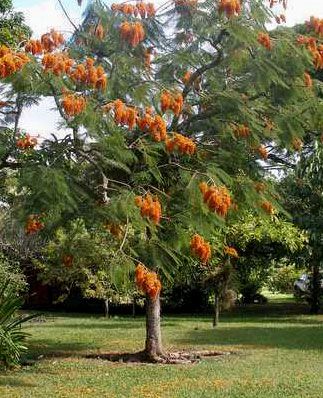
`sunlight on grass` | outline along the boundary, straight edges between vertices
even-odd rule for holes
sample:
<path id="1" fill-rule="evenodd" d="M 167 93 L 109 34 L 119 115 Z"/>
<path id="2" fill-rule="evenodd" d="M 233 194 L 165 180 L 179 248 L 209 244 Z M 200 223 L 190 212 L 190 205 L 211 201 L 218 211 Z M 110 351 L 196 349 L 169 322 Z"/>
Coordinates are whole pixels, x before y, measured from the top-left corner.
<path id="1" fill-rule="evenodd" d="M 143 346 L 145 332 L 144 327 L 144 318 L 113 318 L 108 320 L 102 317 L 56 314 L 47 314 L 44 322 L 30 324 L 27 329 L 32 335 L 26 366 L 13 372 L 0 374 L 0 398 L 102 397 L 189 398 L 238 397 L 258 398 L 287 397 L 321 397 L 323 387 L 323 316 L 299 315 L 296 307 L 287 307 L 286 313 L 274 303 L 262 308 L 237 309 L 225 315 L 218 329 L 212 329 L 210 319 L 206 317 L 188 317 L 176 316 L 163 318 L 164 343 L 168 350 L 189 349 L 217 349 L 235 351 L 233 355 L 204 360 L 197 365 L 134 365 L 119 363 L 110 363 L 101 359 L 87 359 L 86 355 L 118 351 L 123 352 L 140 350 Z"/>

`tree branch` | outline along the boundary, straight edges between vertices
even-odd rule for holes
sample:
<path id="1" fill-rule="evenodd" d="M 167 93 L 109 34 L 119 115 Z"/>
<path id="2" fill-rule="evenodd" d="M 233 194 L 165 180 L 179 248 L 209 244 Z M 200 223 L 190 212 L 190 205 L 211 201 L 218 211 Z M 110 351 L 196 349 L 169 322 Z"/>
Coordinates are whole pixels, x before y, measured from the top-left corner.
<path id="1" fill-rule="evenodd" d="M 22 113 L 23 107 L 23 102 L 21 101 L 21 97 L 19 92 L 17 95 L 16 103 L 17 109 L 15 118 L 14 131 L 14 135 L 16 135 L 18 130 L 19 122 Z"/>
<path id="2" fill-rule="evenodd" d="M 80 31 L 79 30 L 78 28 L 71 19 L 66 10 L 64 6 L 61 1 L 62 0 L 58 0 L 58 2 L 63 12 L 70 23 L 74 28 L 76 31 Z"/>
<path id="3" fill-rule="evenodd" d="M 22 167 L 22 164 L 20 163 L 13 162 L 9 162 L 5 159 L 3 159 L 0 164 L 0 169 L 8 168 L 14 170 L 16 170 Z"/>
<path id="4" fill-rule="evenodd" d="M 223 53 L 221 49 L 217 48 L 218 51 L 216 56 L 215 59 L 207 64 L 203 65 L 199 68 L 193 72 L 188 81 L 184 87 L 182 92 L 182 96 L 184 100 L 190 91 L 192 87 L 194 82 L 199 78 L 208 70 L 212 69 L 218 65 L 222 59 Z M 214 43 L 215 48 L 216 47 L 220 44 L 224 37 L 228 35 L 228 32 L 224 29 L 222 29 Z M 175 130 L 177 129 L 179 117 L 177 115 L 173 120 L 171 126 L 171 130 Z"/>

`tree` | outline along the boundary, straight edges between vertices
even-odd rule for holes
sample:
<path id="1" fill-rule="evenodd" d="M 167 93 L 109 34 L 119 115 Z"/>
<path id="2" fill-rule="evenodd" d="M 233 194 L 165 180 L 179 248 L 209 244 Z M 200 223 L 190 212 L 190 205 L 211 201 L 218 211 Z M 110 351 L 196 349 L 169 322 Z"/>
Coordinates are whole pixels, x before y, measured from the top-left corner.
<path id="1" fill-rule="evenodd" d="M 5 68 L 15 68 L 13 64 L 10 65 L 11 60 L 4 58 L 3 49 L 7 46 L 17 49 L 22 48 L 31 35 L 31 30 L 24 22 L 24 17 L 22 13 L 14 11 L 13 7 L 12 0 L 2 0 L 0 6 L 0 41 L 1 51 L 0 78 L 4 78 Z M 29 100 L 24 95 L 17 93 L 19 90 L 13 93 L 7 84 L 0 84 L 0 121 L 1 141 L 0 159 L 3 160 L 11 154 L 8 151 L 8 138 L 12 135 L 16 135 L 19 121 L 22 111 L 23 104 L 25 105 L 30 104 Z M 0 170 L 3 183 L 8 175 L 6 171 Z M 7 127 L 13 124 L 14 125 L 13 132 Z M 6 165 L 2 163 L 1 169 Z M 5 63 L 7 61 L 7 67 Z"/>
<path id="2" fill-rule="evenodd" d="M 61 291 L 56 301 L 63 301 L 68 295 L 72 288 L 78 287 L 86 298 L 95 298 L 104 300 L 106 316 L 109 316 L 109 301 L 127 297 L 133 289 L 132 277 L 133 273 L 133 263 L 118 250 L 120 241 L 113 238 L 112 233 L 107 233 L 106 226 L 100 230 L 87 229 L 82 219 L 77 219 L 64 228 L 59 228 L 53 238 L 44 244 L 39 256 L 33 260 L 43 282 L 53 285 Z"/>
<path id="3" fill-rule="evenodd" d="M 281 189 L 284 194 L 285 202 L 285 206 L 293 216 L 294 222 L 308 232 L 309 238 L 308 252 L 305 255 L 305 260 L 312 275 L 311 292 L 310 302 L 311 308 L 311 312 L 317 314 L 319 311 L 322 294 L 320 270 L 322 266 L 323 255 L 322 250 L 323 235 L 322 237 L 323 205 L 322 187 L 323 156 L 322 143 L 316 141 L 310 153 L 302 156 L 295 171 L 287 176 L 281 183 Z"/>
<path id="4" fill-rule="evenodd" d="M 135 276 L 138 287 L 146 296 L 147 311 L 145 357 L 154 361 L 168 360 L 162 348 L 160 324 L 160 303 L 161 279 L 170 279 L 175 270 L 191 255 L 202 265 L 213 263 L 216 267 L 217 256 L 212 257 L 211 236 L 224 234 L 227 227 L 236 222 L 244 211 L 252 209 L 265 217 L 280 209 L 274 190 L 262 182 L 268 165 L 277 162 L 277 156 L 266 151 L 275 143 L 282 148 L 319 123 L 321 102 L 304 82 L 304 72 L 312 62 L 309 50 L 298 45 L 295 36 L 282 30 L 279 38 L 266 32 L 265 25 L 275 14 L 263 1 L 220 0 L 216 2 L 177 1 L 164 4 L 157 12 L 152 4 L 116 4 L 106 8 L 100 1 L 93 2 L 82 26 L 77 28 L 68 49 L 63 50 L 64 39 L 60 33 L 53 31 L 27 43 L 23 54 L 2 47 L 0 61 L 9 57 L 15 64 L 10 70 L 5 64 L 2 75 L 19 95 L 53 96 L 65 126 L 72 132 L 62 138 L 56 136 L 39 144 L 31 135 L 11 136 L 3 144 L 2 167 L 16 171 L 18 190 L 13 204 L 17 218 L 26 223 L 26 233 L 52 237 L 55 231 L 80 218 L 88 231 L 99 231 L 106 222 L 110 225 L 110 232 L 122 231 L 118 252 L 136 267 Z"/>
<path id="5" fill-rule="evenodd" d="M 13 11 L 13 7 L 12 0 L 2 0 L 0 6 L 0 45 L 3 44 L 7 45 L 12 46 L 18 45 L 29 38 L 31 34 L 31 30 L 29 28 L 24 22 L 24 17 L 22 13 Z"/>
<path id="6" fill-rule="evenodd" d="M 307 235 L 291 223 L 285 220 L 281 217 L 273 216 L 270 218 L 264 218 L 251 213 L 247 213 L 241 218 L 239 223 L 231 226 L 228 232 L 227 239 L 233 246 L 238 248 L 239 258 L 235 273 L 239 293 L 241 293 L 243 302 L 248 303 L 252 303 L 259 294 L 260 289 L 265 285 L 271 275 L 274 264 L 284 259 L 298 259 L 299 254 L 302 253 L 308 241 Z"/>

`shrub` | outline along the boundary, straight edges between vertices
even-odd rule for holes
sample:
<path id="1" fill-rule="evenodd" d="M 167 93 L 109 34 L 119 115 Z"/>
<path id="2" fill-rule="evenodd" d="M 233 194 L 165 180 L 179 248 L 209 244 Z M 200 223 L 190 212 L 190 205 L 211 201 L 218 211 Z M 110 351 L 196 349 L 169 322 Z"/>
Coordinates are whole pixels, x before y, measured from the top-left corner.
<path id="1" fill-rule="evenodd" d="M 24 344 L 25 340 L 28 336 L 27 332 L 22 331 L 21 326 L 29 320 L 36 316 L 34 315 L 25 316 L 21 315 L 17 315 L 17 310 L 19 310 L 23 303 L 23 298 L 17 295 L 15 286 L 11 284 L 8 279 L 0 284 L 0 362 L 4 364 L 7 367 L 17 366 L 19 364 L 21 356 L 27 349 Z"/>
<path id="2" fill-rule="evenodd" d="M 11 287 L 16 294 L 20 293 L 26 290 L 27 286 L 27 283 L 24 275 L 20 272 L 18 263 L 9 260 L 5 257 L 3 253 L 0 252 L 0 281 L 7 281 L 10 283 Z"/>
<path id="3" fill-rule="evenodd" d="M 290 294 L 294 292 L 294 283 L 300 276 L 305 270 L 299 270 L 295 268 L 295 265 L 291 264 L 289 265 L 285 265 L 281 267 L 273 269 L 273 272 L 268 281 L 268 288 L 271 292 L 276 293 L 283 293 Z"/>

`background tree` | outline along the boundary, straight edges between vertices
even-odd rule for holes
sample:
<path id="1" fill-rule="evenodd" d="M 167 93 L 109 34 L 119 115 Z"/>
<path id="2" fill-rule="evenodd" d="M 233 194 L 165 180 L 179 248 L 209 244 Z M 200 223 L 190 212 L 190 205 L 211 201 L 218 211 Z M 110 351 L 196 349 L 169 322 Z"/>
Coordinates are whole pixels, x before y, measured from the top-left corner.
<path id="1" fill-rule="evenodd" d="M 106 315 L 109 316 L 109 302 L 116 301 L 122 299 L 131 298 L 131 293 L 134 289 L 133 276 L 133 263 L 119 251 L 120 240 L 113 239 L 113 235 L 107 232 L 108 226 L 102 226 L 101 230 L 87 230 L 83 219 L 77 219 L 64 228 L 59 228 L 54 237 L 41 249 L 39 258 L 34 259 L 34 263 L 44 283 L 52 285 L 59 289 L 60 295 L 55 299 L 62 302 L 73 288 L 79 288 L 84 297 L 104 300 Z M 118 236 L 122 238 L 121 230 Z"/>
<path id="2" fill-rule="evenodd" d="M 279 267 L 281 261 L 288 258 L 291 263 L 294 259 L 298 259 L 308 241 L 307 235 L 290 222 L 286 221 L 281 217 L 273 216 L 270 218 L 265 218 L 248 213 L 241 217 L 240 222 L 229 228 L 228 235 L 228 239 L 233 246 L 238 248 L 239 258 L 236 269 L 235 276 L 237 284 L 237 290 L 242 296 L 243 303 L 251 303 L 257 300 L 263 300 L 259 293 L 269 279 L 274 267 Z"/>
<path id="3" fill-rule="evenodd" d="M 0 45 L 3 44 L 10 46 L 18 45 L 30 37 L 31 33 L 30 29 L 24 22 L 24 17 L 22 13 L 14 11 L 13 7 L 12 0 L 2 0 L 0 6 Z"/>
<path id="4" fill-rule="evenodd" d="M 12 205 L 29 235 L 40 233 L 44 239 L 51 239 L 58 228 L 64 228 L 77 219 L 82 219 L 87 230 L 98 229 L 106 223 L 122 230 L 122 238 L 118 252 L 136 267 L 136 283 L 146 296 L 147 310 L 145 357 L 155 361 L 170 360 L 163 352 L 160 327 L 160 278 L 169 278 L 182 263 L 182 259 L 191 255 L 204 265 L 217 264 L 210 242 L 215 231 L 224 235 L 227 227 L 237 222 L 244 211 L 252 209 L 265 217 L 280 210 L 273 188 L 262 182 L 267 168 L 266 159 L 273 165 L 278 158 L 266 148 L 289 146 L 306 131 L 313 129 L 322 121 L 321 104 L 314 91 L 304 83 L 304 72 L 311 63 L 310 50 L 297 45 L 296 37 L 289 33 L 269 36 L 264 26 L 274 14 L 264 1 L 222 1 L 217 2 L 173 1 L 156 10 L 152 4 L 116 4 L 109 8 L 97 1 L 93 2 L 83 25 L 75 31 L 71 45 L 67 48 L 60 33 L 53 31 L 27 43 L 23 55 L 12 49 L 2 48 L 0 61 L 5 65 L 2 75 L 20 95 L 43 95 L 53 97 L 64 123 L 71 133 L 62 138 L 54 137 L 40 144 L 29 135 L 10 136 L 4 144 L 3 167 L 17 170 L 18 192 Z M 14 68 L 8 68 L 5 58 L 13 59 Z"/>
<path id="5" fill-rule="evenodd" d="M 322 172 L 323 168 L 322 143 L 316 142 L 312 152 L 308 155 L 304 154 L 301 159 L 295 172 L 288 175 L 281 183 L 281 189 L 284 195 L 286 208 L 291 212 L 295 223 L 308 232 L 309 238 L 309 245 L 308 250 L 305 256 L 306 265 L 312 275 L 310 305 L 311 304 L 311 313 L 318 313 L 322 296 L 321 280 L 320 271 L 322 268 L 322 261 L 323 257 L 322 250 L 322 226 L 323 219 Z"/>
<path id="6" fill-rule="evenodd" d="M 299 279 L 302 274 L 304 274 L 305 268 L 300 268 L 298 264 L 289 262 L 285 260 L 281 260 L 278 267 L 273 268 L 272 272 L 267 283 L 267 286 L 270 291 L 274 293 L 291 294 L 295 293 L 295 289 L 294 284 Z"/>

